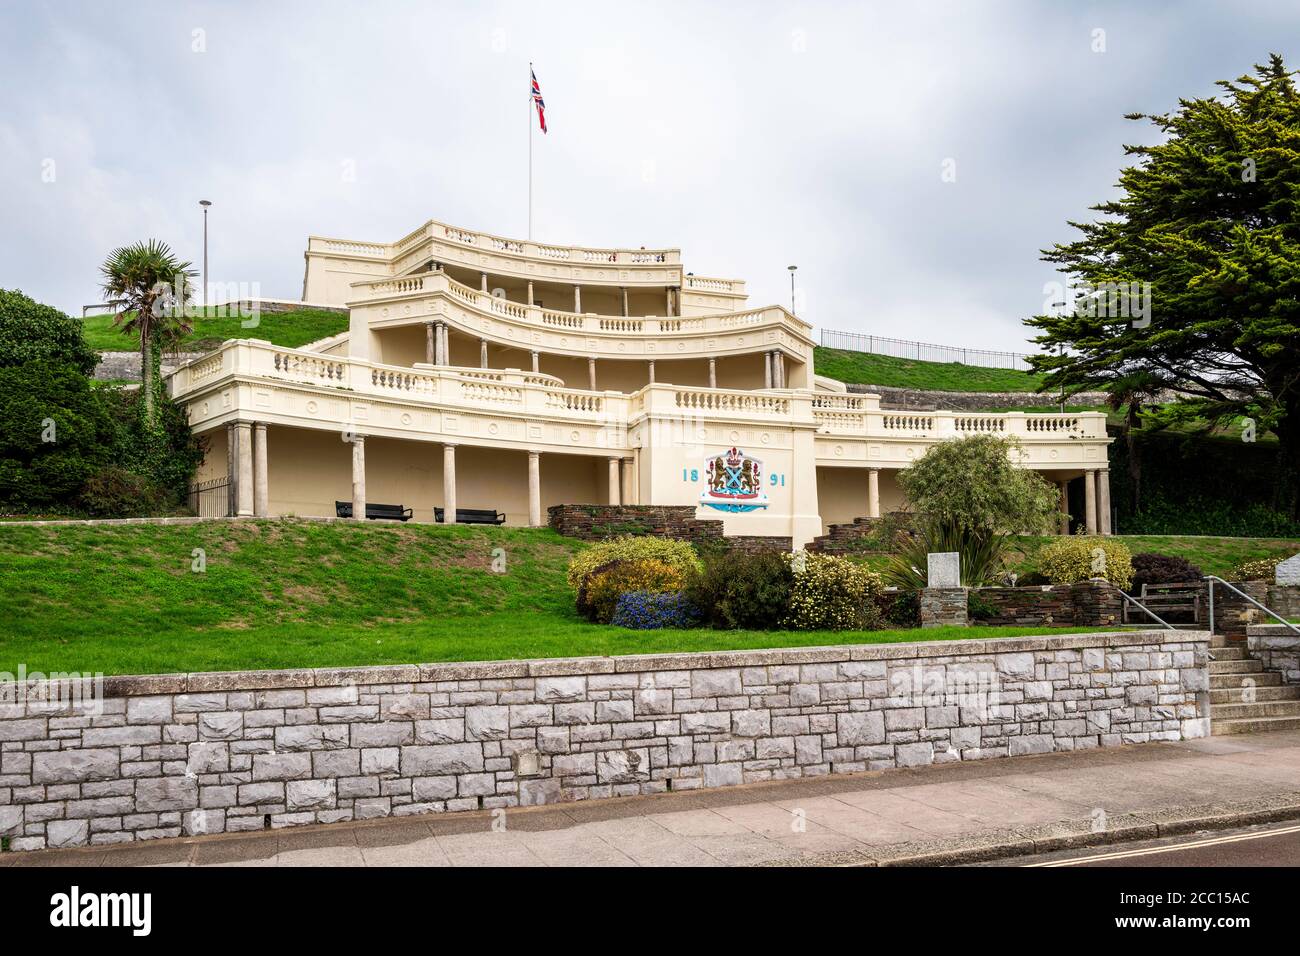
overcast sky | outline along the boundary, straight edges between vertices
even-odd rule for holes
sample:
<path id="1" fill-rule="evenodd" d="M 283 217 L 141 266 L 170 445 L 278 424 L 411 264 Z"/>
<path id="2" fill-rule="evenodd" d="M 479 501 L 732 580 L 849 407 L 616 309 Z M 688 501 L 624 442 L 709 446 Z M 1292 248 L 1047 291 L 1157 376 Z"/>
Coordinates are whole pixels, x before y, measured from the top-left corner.
<path id="1" fill-rule="evenodd" d="M 1275 50 L 1300 68 L 1300 4 L 1276 2 L 671 3 L 213 2 L 7 2 L 0 9 L 0 287 L 15 288 L 72 312 L 99 299 L 97 266 L 114 246 L 155 236 L 198 264 L 202 253 L 200 198 L 212 199 L 210 251 L 212 281 L 258 283 L 263 297 L 300 298 L 307 235 L 391 242 L 430 218 L 515 238 L 527 234 L 527 69 L 532 60 L 546 100 L 550 134 L 534 137 L 535 239 L 559 243 L 681 248 L 688 271 L 748 279 L 752 304 L 789 303 L 788 264 L 798 264 L 802 314 L 819 326 L 973 347 L 1026 349 L 1022 318 L 1040 311 L 1051 272 L 1037 251 L 1072 234 L 1065 224 L 1111 194 L 1126 142 L 1150 141 L 1149 127 L 1122 119 L 1124 112 L 1172 110 L 1179 96 L 1212 95 L 1215 79 L 1236 77 Z"/>

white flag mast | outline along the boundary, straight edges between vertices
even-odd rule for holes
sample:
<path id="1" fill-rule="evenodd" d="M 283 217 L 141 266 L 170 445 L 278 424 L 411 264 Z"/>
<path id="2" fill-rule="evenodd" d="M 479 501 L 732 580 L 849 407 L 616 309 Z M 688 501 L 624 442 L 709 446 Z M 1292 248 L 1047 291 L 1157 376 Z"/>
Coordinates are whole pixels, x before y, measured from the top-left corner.
<path id="1" fill-rule="evenodd" d="M 533 229 L 533 190 L 532 145 L 533 139 L 532 115 L 535 107 L 539 126 L 543 133 L 547 132 L 544 103 L 531 61 L 529 62 L 530 79 L 529 114 L 528 183 L 528 239 L 532 241 Z"/>

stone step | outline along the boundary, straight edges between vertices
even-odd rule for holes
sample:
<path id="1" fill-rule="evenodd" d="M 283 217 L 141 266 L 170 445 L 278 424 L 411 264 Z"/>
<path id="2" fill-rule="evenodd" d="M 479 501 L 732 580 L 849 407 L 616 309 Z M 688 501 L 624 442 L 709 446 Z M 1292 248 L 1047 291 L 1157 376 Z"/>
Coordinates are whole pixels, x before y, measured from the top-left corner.
<path id="1" fill-rule="evenodd" d="M 1210 679 L 1210 686 L 1211 690 L 1238 688 L 1242 687 L 1244 680 L 1249 679 L 1255 687 L 1274 686 L 1282 685 L 1282 675 L 1277 672 L 1253 672 L 1249 673 L 1211 674 Z"/>
<path id="2" fill-rule="evenodd" d="M 1262 686 L 1253 687 L 1253 693 L 1256 701 L 1300 701 L 1300 685 Z M 1237 685 L 1230 688 L 1211 688 L 1210 693 L 1211 705 L 1237 703 L 1241 703 L 1246 689 Z"/>
<path id="3" fill-rule="evenodd" d="M 1275 717 L 1253 718 L 1220 720 L 1212 719 L 1212 734 L 1217 735 L 1224 735 L 1247 734 L 1283 730 L 1300 730 L 1300 716 L 1284 717 Z"/>
<path id="4" fill-rule="evenodd" d="M 1300 701 L 1290 700 L 1278 700 L 1274 701 L 1258 701 L 1250 703 L 1232 703 L 1213 705 L 1211 715 L 1213 720 L 1230 720 L 1246 718 L 1283 717 L 1300 717 Z"/>
<path id="5" fill-rule="evenodd" d="M 1259 672 L 1263 670 L 1263 665 L 1260 661 L 1252 659 L 1245 660 L 1215 660 L 1209 662 L 1209 673 L 1214 674 L 1230 674 Z"/>
<path id="6" fill-rule="evenodd" d="M 1243 647 L 1212 647 L 1210 652 L 1215 661 L 1227 661 L 1231 660 L 1236 661 L 1248 659 L 1247 654 L 1247 650 Z"/>

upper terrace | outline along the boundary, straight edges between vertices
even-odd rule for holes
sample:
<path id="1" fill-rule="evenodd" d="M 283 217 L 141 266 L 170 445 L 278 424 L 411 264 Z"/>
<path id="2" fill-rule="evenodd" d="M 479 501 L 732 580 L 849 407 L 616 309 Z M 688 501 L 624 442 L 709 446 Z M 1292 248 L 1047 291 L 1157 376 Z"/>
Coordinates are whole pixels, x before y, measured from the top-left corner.
<path id="1" fill-rule="evenodd" d="M 344 304 L 350 284 L 361 279 L 399 276 L 434 270 L 446 271 L 459 281 L 489 291 L 502 287 L 508 297 L 531 304 L 539 293 L 549 306 L 559 301 L 580 303 L 582 287 L 586 287 L 590 306 L 594 295 L 615 304 L 595 309 L 616 314 L 687 314 L 743 307 L 745 295 L 744 281 L 683 274 L 680 249 L 600 248 L 548 244 L 502 237 L 431 220 L 395 242 L 380 243 L 314 236 L 307 241 L 304 297 L 308 301 Z"/>

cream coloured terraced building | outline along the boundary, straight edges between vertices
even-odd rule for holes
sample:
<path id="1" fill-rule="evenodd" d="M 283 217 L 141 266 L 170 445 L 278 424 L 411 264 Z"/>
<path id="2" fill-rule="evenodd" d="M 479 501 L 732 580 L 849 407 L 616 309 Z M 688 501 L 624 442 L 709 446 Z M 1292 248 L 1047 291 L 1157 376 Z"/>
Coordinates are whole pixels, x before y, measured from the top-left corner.
<path id="1" fill-rule="evenodd" d="M 1020 441 L 1020 463 L 1057 483 L 1091 530 L 1109 532 L 1108 441 L 1103 414 L 901 412 L 882 409 L 878 395 L 848 393 L 843 384 L 814 374 L 811 325 L 780 306 L 749 307 L 743 281 L 684 272 L 679 249 L 597 249 L 512 240 L 430 221 L 394 243 L 374 243 L 311 237 L 305 255 L 304 302 L 348 307 L 349 331 L 299 349 L 283 348 L 255 338 L 233 340 L 176 370 L 169 386 L 209 445 L 199 487 L 229 488 L 229 510 L 240 515 L 334 515 L 336 501 L 400 504 L 413 509 L 415 521 L 434 521 L 434 509 L 498 509 L 512 525 L 543 525 L 547 506 L 562 503 L 696 505 L 698 517 L 721 518 L 727 534 L 789 536 L 800 546 L 836 523 L 903 507 L 897 475 L 939 440 L 982 432 L 1013 436 Z"/>

